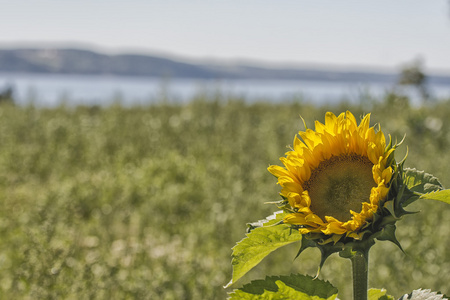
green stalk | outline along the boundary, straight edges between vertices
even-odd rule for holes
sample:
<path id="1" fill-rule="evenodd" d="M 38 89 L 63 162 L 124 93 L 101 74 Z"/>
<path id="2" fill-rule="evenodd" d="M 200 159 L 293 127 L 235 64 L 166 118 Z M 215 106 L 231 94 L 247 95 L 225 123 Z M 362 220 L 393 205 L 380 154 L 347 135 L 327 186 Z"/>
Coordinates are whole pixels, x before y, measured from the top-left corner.
<path id="1" fill-rule="evenodd" d="M 351 259 L 352 263 L 353 277 L 353 300 L 368 300 L 368 251 L 364 254 L 358 251 Z"/>

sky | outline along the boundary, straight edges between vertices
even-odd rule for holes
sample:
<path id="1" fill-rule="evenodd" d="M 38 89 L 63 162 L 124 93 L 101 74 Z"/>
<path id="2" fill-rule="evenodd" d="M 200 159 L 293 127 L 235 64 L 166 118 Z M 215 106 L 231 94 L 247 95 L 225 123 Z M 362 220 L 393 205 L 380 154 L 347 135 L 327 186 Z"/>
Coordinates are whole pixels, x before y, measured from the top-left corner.
<path id="1" fill-rule="evenodd" d="M 25 47 L 68 47 L 85 48 L 111 54 L 132 53 L 168 56 L 173 59 L 192 61 L 202 60 L 217 61 L 246 61 L 284 66 L 314 66 L 331 68 L 396 70 L 416 59 L 421 59 L 428 72 L 450 74 L 450 0 L 421 1 L 417 0 L 340 0 L 307 1 L 301 0 L 131 0 L 0 0 L 0 48 Z"/>

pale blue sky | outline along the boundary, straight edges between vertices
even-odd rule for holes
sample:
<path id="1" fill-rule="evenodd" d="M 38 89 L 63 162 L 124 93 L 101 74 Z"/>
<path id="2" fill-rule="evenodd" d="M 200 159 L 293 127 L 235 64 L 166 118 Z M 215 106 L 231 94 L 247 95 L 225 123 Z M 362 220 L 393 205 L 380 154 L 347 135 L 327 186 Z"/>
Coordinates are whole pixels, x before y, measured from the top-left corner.
<path id="1" fill-rule="evenodd" d="M 419 1 L 415 0 L 374 0 L 370 1 L 356 0 L 349 1 L 257 0 L 165 0 L 158 1 L 130 0 L 126 1 L 108 0 L 0 0 L 0 47 L 47 45 L 87 47 L 112 53 L 129 52 L 156 54 L 169 54 L 176 58 L 199 59 L 247 59 L 279 63 L 290 62 L 301 65 L 311 65 L 318 64 L 325 67 L 368 67 L 396 70 L 404 63 L 421 56 L 428 70 L 450 72 L 450 0 Z"/>

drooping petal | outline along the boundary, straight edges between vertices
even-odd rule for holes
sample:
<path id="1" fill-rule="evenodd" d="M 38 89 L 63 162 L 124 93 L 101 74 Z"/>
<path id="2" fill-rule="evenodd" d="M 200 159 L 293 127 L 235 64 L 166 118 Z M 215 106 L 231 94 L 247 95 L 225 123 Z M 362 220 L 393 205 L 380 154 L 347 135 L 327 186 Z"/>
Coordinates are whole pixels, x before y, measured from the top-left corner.
<path id="1" fill-rule="evenodd" d="M 278 178 L 279 177 L 285 176 L 289 176 L 289 172 L 285 169 L 279 166 L 275 165 L 272 165 L 268 167 L 268 171 L 273 175 Z"/>

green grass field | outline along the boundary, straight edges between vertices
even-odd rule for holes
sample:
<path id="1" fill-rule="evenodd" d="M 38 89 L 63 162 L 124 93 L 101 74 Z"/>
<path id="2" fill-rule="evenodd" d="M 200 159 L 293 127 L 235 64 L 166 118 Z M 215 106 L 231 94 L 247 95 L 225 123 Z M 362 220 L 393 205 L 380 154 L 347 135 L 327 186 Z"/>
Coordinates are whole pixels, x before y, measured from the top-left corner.
<path id="1" fill-rule="evenodd" d="M 404 145 L 399 149 L 397 159 L 403 158 L 408 144 L 409 153 L 406 165 L 427 171 L 437 176 L 446 187 L 450 186 L 450 101 L 444 101 L 419 108 L 410 106 L 407 99 L 390 96 L 381 101 L 363 101 L 361 105 L 314 106 L 302 103 L 279 104 L 259 103 L 250 105 L 241 100 L 213 99 L 198 99 L 183 105 L 162 103 L 146 107 L 125 108 L 118 105 L 107 107 L 50 108 L 0 106 L 0 299 L 225 299 L 227 291 L 222 288 L 231 278 L 231 247 L 245 236 L 246 223 L 264 218 L 277 208 L 263 202 L 279 200 L 277 181 L 266 169 L 271 164 L 278 164 L 297 131 L 304 129 L 300 114 L 312 128 L 316 119 L 323 121 L 326 110 L 338 113 L 350 109 L 357 117 L 372 111 L 372 124 L 380 123 L 383 130 L 399 140 L 406 134 Z M 449 293 L 450 271 L 450 208 L 442 203 L 428 201 L 412 205 L 422 213 L 408 216 L 398 223 L 398 236 L 406 255 L 389 242 L 378 242 L 371 251 L 369 286 L 386 289 L 397 297 L 420 287 Z M 296 273 L 315 275 L 320 257 L 318 249 L 308 249 L 294 261 L 299 245 L 295 244 L 281 249 L 268 257 L 238 283 L 237 287 L 251 280 L 263 278 L 267 275 L 285 275 Z M 327 260 L 320 276 L 339 288 L 341 300 L 349 299 L 351 294 L 351 262 L 334 255 Z"/>

